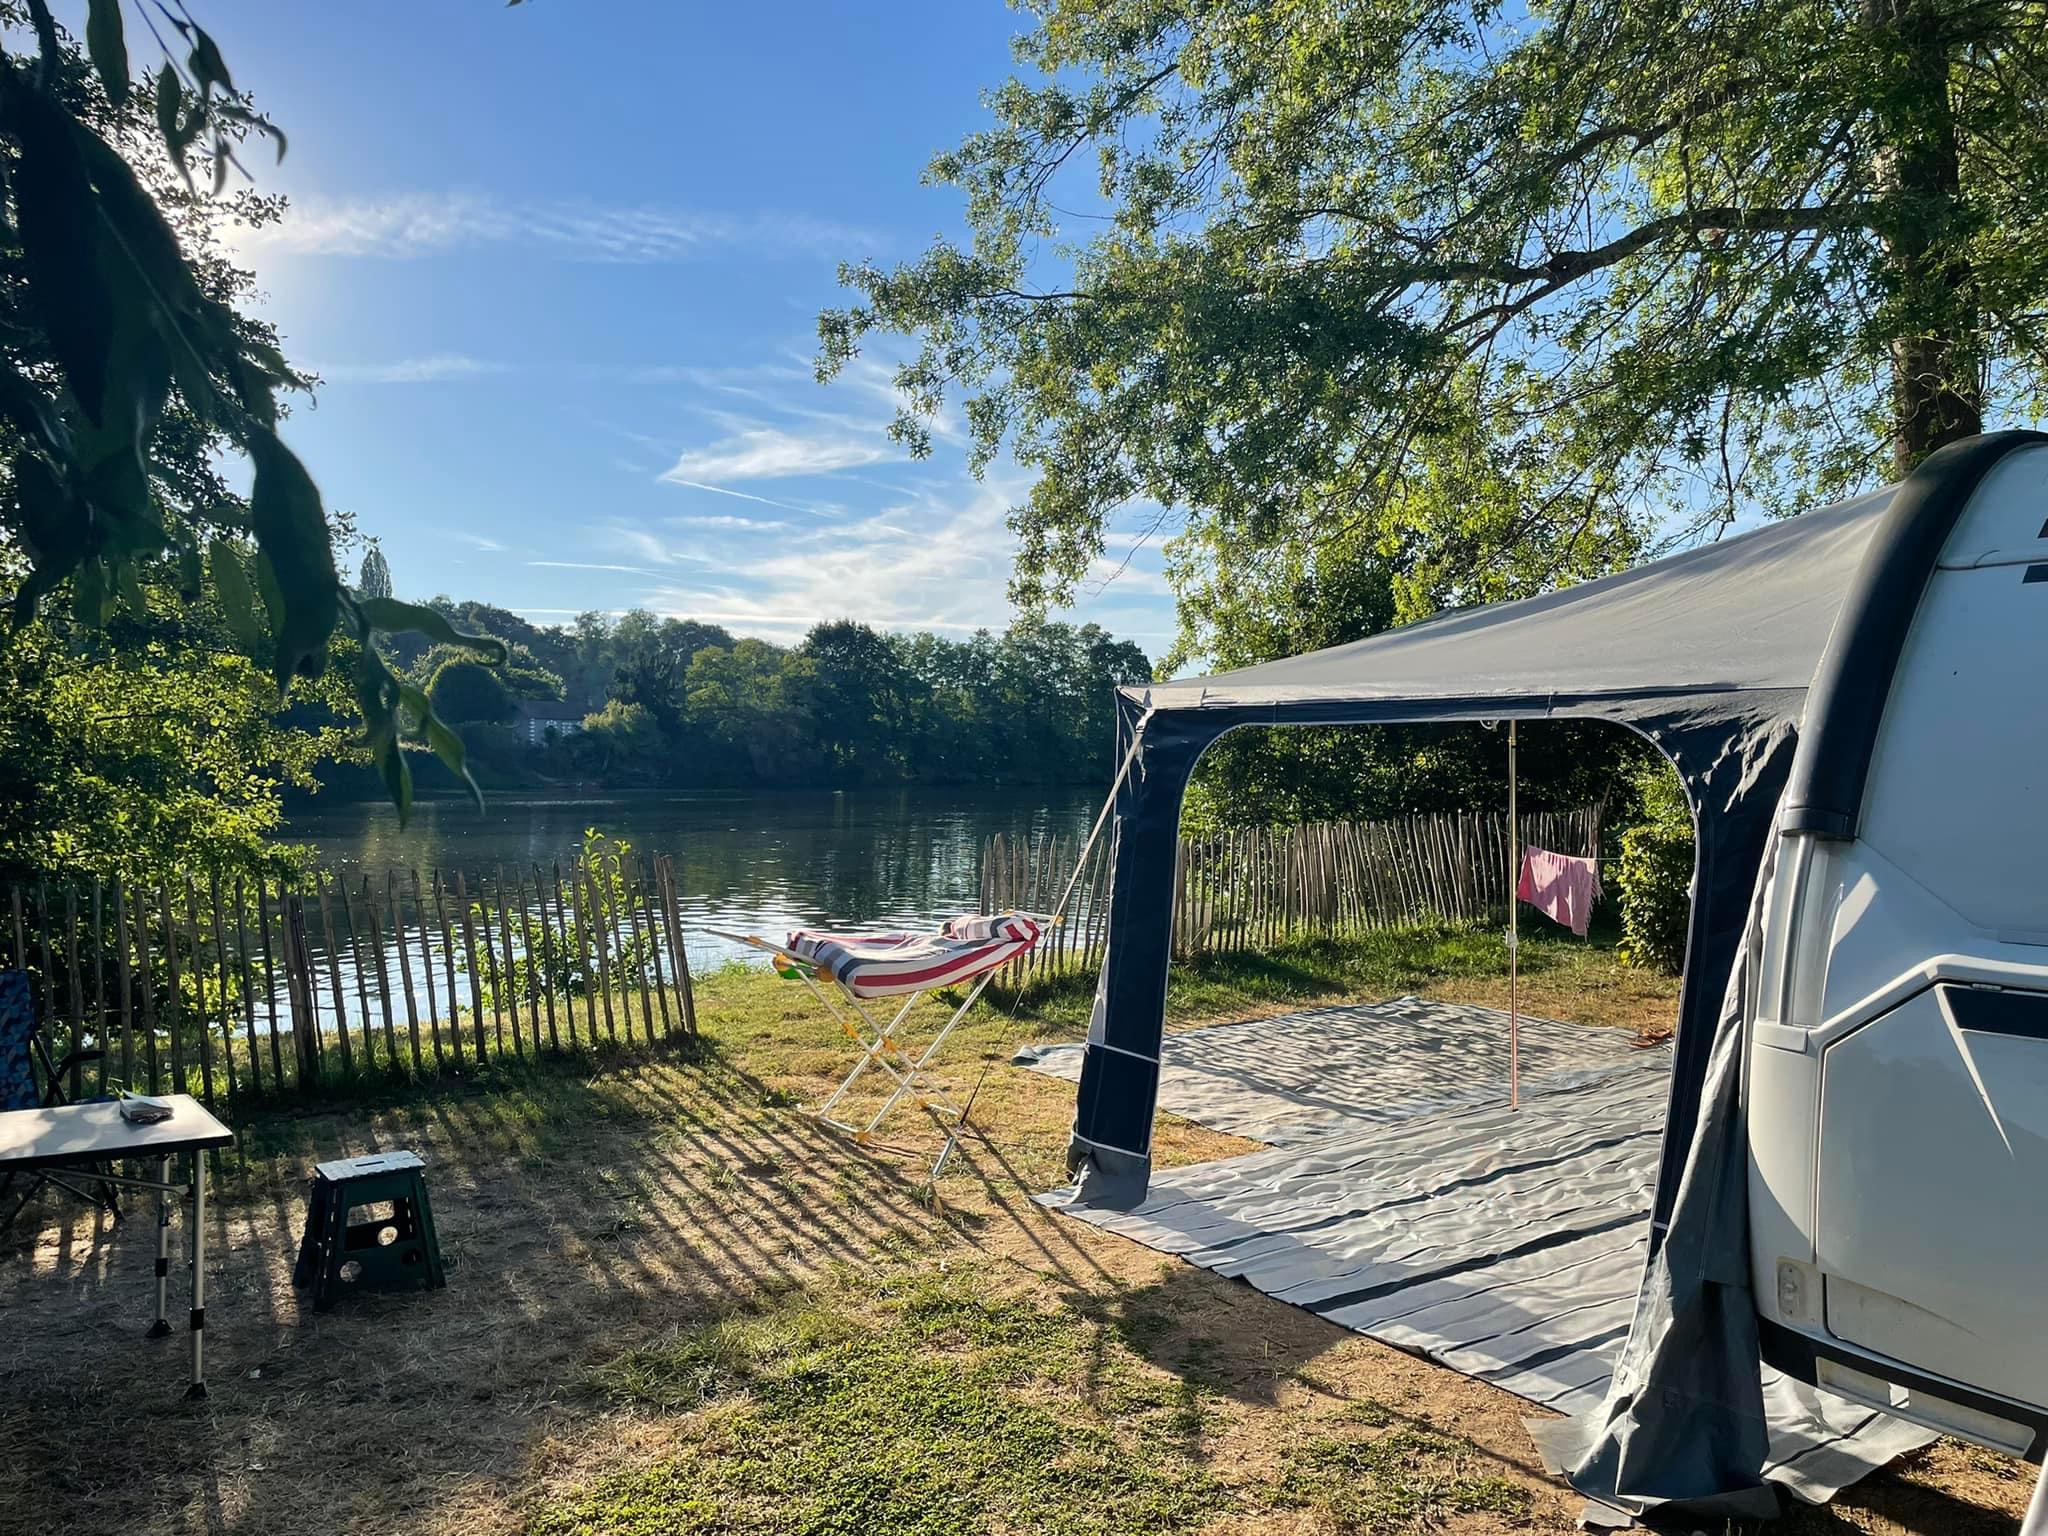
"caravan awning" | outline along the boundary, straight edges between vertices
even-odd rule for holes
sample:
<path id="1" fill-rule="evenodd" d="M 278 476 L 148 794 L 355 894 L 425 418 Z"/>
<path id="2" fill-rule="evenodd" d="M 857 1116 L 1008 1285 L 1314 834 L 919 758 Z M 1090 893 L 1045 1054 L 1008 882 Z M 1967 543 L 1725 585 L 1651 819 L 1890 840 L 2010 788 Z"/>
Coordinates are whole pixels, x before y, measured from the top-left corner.
<path id="1" fill-rule="evenodd" d="M 1723 1008 L 1774 826 L 1853 836 L 1868 761 L 1898 655 L 1943 543 L 1980 481 L 2004 455 L 2048 437 L 2016 431 L 1967 440 L 1935 453 L 1902 485 L 1559 592 L 1434 618 L 1354 643 L 1199 679 L 1122 690 L 1111 892 L 1106 954 L 1093 1009 L 1068 1157 L 1078 1201 L 1131 1206 L 1145 1194 L 1171 941 L 1171 880 L 1183 791 L 1203 749 L 1238 727 L 1559 718 L 1609 719 L 1649 737 L 1677 768 L 1695 815 L 1697 859 L 1668 1114 L 1653 1215 L 1652 1254 L 1680 1240 L 1673 1213 L 1695 1157 L 1726 1159 L 1741 1144 L 1731 1077 L 1716 1072 L 1707 1103 L 1711 1064 L 1738 1054 L 1715 1046 L 1737 1015 Z M 1699 1455 L 1665 1459 L 1644 1434 L 1639 1459 L 1658 1463 L 1652 1479 L 1711 1493 L 1748 1454 L 1748 1440 L 1703 1421 L 1668 1431 L 1700 1442 Z M 1755 1325 L 1706 1296 L 1692 1353 L 1740 1397 L 1739 1331 Z M 1688 1263 L 1723 1270 L 1728 1232 L 1687 1232 Z M 1675 1328 L 1671 1295 L 1656 1309 L 1638 1308 L 1638 1331 Z M 1631 1355 L 1646 1360 L 1659 1341 L 1630 1338 Z M 1747 1287 L 1746 1266 L 1736 1263 L 1727 1283 Z M 1729 1202 L 1740 1215 L 1739 1172 Z"/>
<path id="2" fill-rule="evenodd" d="M 1159 711 L 1274 706 L 1289 722 L 1302 706 L 1391 706 L 1390 718 L 1414 718 L 1418 707 L 1440 705 L 1469 709 L 1511 700 L 1529 710 L 1570 712 L 1580 700 L 1653 702 L 1720 693 L 1806 690 L 1857 567 L 1897 488 L 1889 489 L 1703 546 L 1615 575 L 1528 599 L 1450 612 L 1349 644 L 1197 679 L 1124 690 L 1139 705 Z"/>

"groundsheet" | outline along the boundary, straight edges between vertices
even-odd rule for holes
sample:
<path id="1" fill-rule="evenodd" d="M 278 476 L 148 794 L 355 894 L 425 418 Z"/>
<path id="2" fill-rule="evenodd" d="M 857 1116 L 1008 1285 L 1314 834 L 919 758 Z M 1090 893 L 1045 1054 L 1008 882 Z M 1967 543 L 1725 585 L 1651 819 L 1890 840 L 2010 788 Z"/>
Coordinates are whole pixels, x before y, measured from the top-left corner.
<path id="1" fill-rule="evenodd" d="M 1159 1107 L 1204 1125 L 1273 1144 L 1247 1156 L 1155 1172 L 1146 1203 L 1129 1213 L 1073 1206 L 1070 1213 L 1566 1414 L 1598 1404 L 1628 1328 L 1645 1251 L 1670 1066 L 1666 1048 L 1636 1049 L 1620 1031 L 1523 1020 L 1521 1108 L 1506 1106 L 1506 1014 L 1406 998 L 1381 1006 L 1324 1009 L 1170 1035 L 1164 1053 Z M 1934 1437 L 1900 1421 L 1767 1372 L 1773 1479 L 1813 1503 Z M 1072 1077 L 1079 1051 L 1062 1046 L 1040 1051 L 1036 1069 Z"/>

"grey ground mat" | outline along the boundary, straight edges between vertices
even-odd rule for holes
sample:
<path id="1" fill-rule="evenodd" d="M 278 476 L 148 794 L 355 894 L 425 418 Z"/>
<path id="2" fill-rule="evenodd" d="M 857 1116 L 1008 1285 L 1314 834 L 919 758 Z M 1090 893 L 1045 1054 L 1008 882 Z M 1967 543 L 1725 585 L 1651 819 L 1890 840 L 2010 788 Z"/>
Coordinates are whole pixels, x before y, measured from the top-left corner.
<path id="1" fill-rule="evenodd" d="M 1383 1104 L 1380 1124 L 1360 1117 L 1341 1129 L 1326 1102 L 1304 1107 L 1315 1136 L 1295 1125 L 1290 1140 L 1255 1154 L 1155 1173 L 1147 1201 L 1131 1212 L 1075 1207 L 1070 1214 L 1221 1274 L 1565 1414 L 1597 1405 L 1629 1325 L 1645 1248 L 1668 1086 L 1669 1050 L 1635 1050 L 1612 1031 L 1623 1052 L 1573 1058 L 1569 1025 L 1536 1031 L 1560 1044 L 1542 1072 L 1526 1075 L 1523 1107 L 1510 1112 L 1497 1085 L 1484 1105 L 1427 1082 L 1424 1068 L 1387 1066 L 1385 1042 L 1341 1041 L 1331 1015 L 1375 1023 L 1383 1010 L 1347 1008 L 1259 1021 L 1257 1028 L 1284 1071 L 1317 1056 L 1348 1092 L 1375 1078 L 1415 1096 Z M 1934 1437 L 1922 1430 L 1781 1378 L 1768 1378 L 1773 1480 L 1813 1503 Z M 1172 1036 L 1186 1070 L 1162 1075 L 1162 1107 L 1224 1130 L 1275 1123 L 1274 1105 L 1301 1090 L 1252 1086 L 1237 1113 L 1211 1108 L 1237 1072 L 1245 1025 Z M 1494 1028 L 1485 1010 L 1459 1010 L 1434 1021 L 1438 1034 Z M 1205 1072 L 1197 1064 L 1207 1036 L 1224 1036 L 1229 1071 Z M 1433 1006 L 1404 1000 L 1393 1012 L 1419 1031 Z M 1434 1071 L 1474 1059 L 1475 1041 L 1438 1053 Z M 1433 1086 L 1454 1096 L 1453 1107 L 1422 1108 Z"/>
<path id="2" fill-rule="evenodd" d="M 1403 997 L 1376 1005 L 1330 1007 L 1170 1034 L 1163 1040 L 1158 1107 L 1210 1128 L 1279 1146 L 1300 1145 L 1368 1123 L 1384 1123 L 1457 1106 L 1490 1104 L 1507 1096 L 1509 1015 L 1497 1009 Z M 1520 1069 L 1524 1092 L 1597 1074 L 1639 1055 L 1623 1031 L 1523 1017 L 1520 1026 Z M 1031 1047 L 1032 1060 L 1020 1053 L 1019 1063 L 1073 1082 L 1080 1076 L 1082 1045 Z"/>

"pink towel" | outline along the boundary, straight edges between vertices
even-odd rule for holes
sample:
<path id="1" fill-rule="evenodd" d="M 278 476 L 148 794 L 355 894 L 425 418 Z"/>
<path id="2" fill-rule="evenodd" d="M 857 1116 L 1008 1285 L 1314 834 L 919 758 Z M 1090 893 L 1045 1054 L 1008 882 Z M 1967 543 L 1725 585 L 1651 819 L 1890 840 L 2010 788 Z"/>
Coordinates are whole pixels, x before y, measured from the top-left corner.
<path id="1" fill-rule="evenodd" d="M 1560 854 L 1531 846 L 1525 850 L 1516 893 L 1517 897 L 1582 937 L 1587 933 L 1591 907 L 1599 891 L 1597 864 L 1591 859 Z"/>

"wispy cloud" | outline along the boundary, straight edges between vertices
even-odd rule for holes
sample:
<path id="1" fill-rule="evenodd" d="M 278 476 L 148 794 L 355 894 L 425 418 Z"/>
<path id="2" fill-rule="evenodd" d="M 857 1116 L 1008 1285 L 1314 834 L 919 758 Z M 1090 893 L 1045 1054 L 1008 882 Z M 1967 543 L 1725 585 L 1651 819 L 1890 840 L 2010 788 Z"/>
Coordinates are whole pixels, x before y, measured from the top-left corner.
<path id="1" fill-rule="evenodd" d="M 506 372 L 507 364 L 456 354 L 436 354 L 384 363 L 347 363 L 323 365 L 313 369 L 323 381 L 340 383 L 419 384 L 469 379 Z"/>
<path id="2" fill-rule="evenodd" d="M 684 453 L 660 479 L 701 489 L 722 489 L 722 482 L 822 474 L 868 465 L 898 456 L 879 432 L 867 437 L 838 431 L 807 435 L 769 426 L 756 426 L 702 448 Z"/>
<path id="3" fill-rule="evenodd" d="M 1006 592 L 1013 544 L 1005 523 L 1010 507 L 1028 491 L 1029 481 L 1011 474 L 981 482 L 961 480 L 908 493 L 866 515 L 781 532 L 757 554 L 650 589 L 642 602 L 655 612 L 728 625 L 735 630 L 791 643 L 820 621 L 847 617 L 885 629 L 962 634 L 983 628 L 1003 629 L 1014 617 Z M 1112 561 L 1103 561 L 1070 618 L 1101 622 L 1121 636 L 1162 645 L 1171 634 L 1170 610 L 1149 549 L 1111 580 Z"/>
<path id="4" fill-rule="evenodd" d="M 679 477 L 671 471 L 658 477 L 663 481 L 688 488 L 734 498 L 784 510 L 825 518 L 838 517 L 842 509 L 830 505 L 812 504 L 807 505 L 767 497 L 726 487 Z"/>
<path id="5" fill-rule="evenodd" d="M 698 565 L 711 563 L 708 556 L 676 548 L 646 530 L 619 525 L 608 529 L 608 536 L 614 544 L 628 551 L 647 564 L 657 566 Z"/>
<path id="6" fill-rule="evenodd" d="M 236 228 L 230 242 L 240 252 L 406 260 L 454 250 L 492 246 L 528 248 L 571 260 L 643 264 L 683 261 L 715 248 L 742 248 L 769 255 L 790 251 L 833 254 L 877 250 L 883 241 L 871 230 L 795 214 L 764 212 L 739 214 L 643 204 L 619 205 L 562 201 L 508 202 L 476 193 L 407 193 L 351 200 L 297 199 L 277 224 Z"/>
<path id="7" fill-rule="evenodd" d="M 791 529 L 794 525 L 785 520 L 763 519 L 721 514 L 677 516 L 668 520 L 675 525 L 706 528 L 723 528 L 744 531 L 775 531 Z"/>
<path id="8" fill-rule="evenodd" d="M 693 616 L 777 638 L 794 639 L 818 621 L 848 616 L 880 627 L 962 632 L 1005 622 L 1008 557 L 1002 525 L 1015 485 L 967 486 L 963 502 L 933 491 L 859 520 L 785 537 L 764 555 L 748 559 L 745 581 L 715 580 L 658 589 L 647 600 L 656 611 Z"/>
<path id="9" fill-rule="evenodd" d="M 527 560 L 525 565 L 535 568 L 563 569 L 619 573 L 647 576 L 652 576 L 654 572 L 642 566 L 619 564 L 553 560 Z"/>

